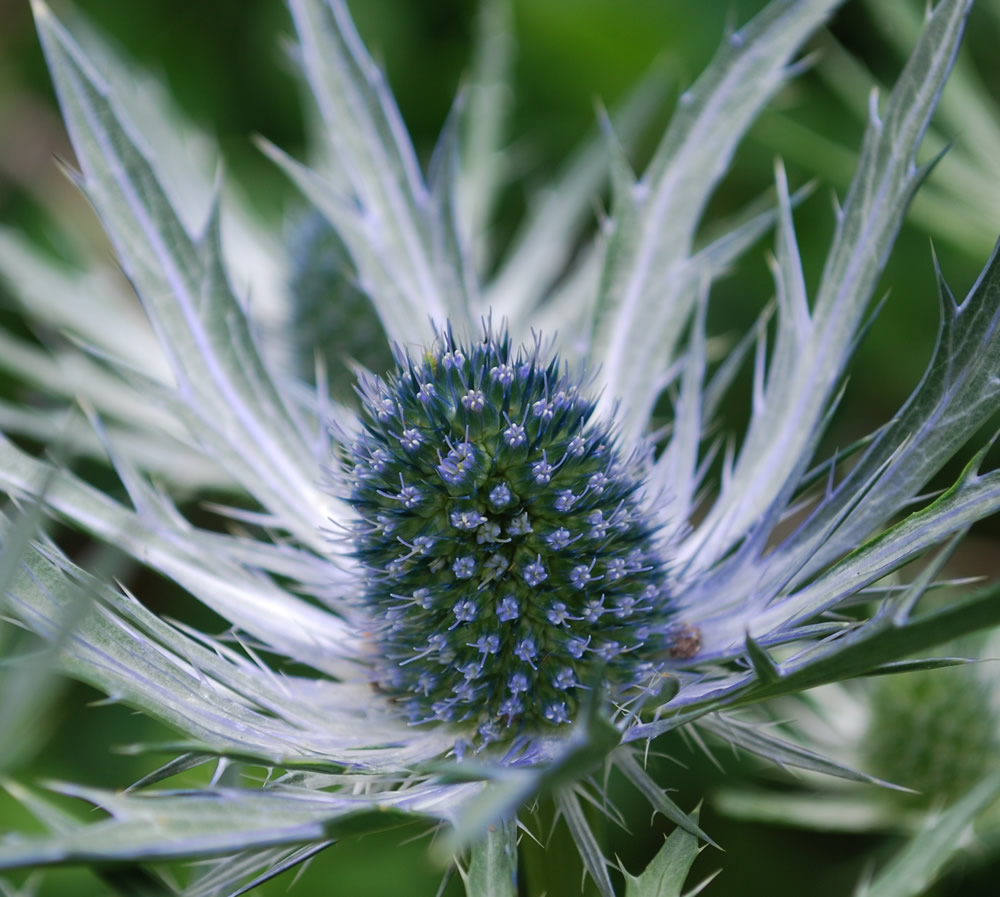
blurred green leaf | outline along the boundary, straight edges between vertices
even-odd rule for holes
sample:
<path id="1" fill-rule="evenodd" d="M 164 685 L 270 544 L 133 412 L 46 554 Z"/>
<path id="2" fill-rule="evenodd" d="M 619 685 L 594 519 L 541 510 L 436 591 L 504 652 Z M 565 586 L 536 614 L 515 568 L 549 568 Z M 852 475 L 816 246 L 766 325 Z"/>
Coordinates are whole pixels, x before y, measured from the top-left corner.
<path id="1" fill-rule="evenodd" d="M 983 780 L 951 807 L 939 813 L 929 813 L 923 828 L 873 881 L 859 885 L 855 897 L 917 897 L 928 889 L 940 875 L 945 865 L 962 846 L 978 814 L 1000 796 L 1000 773 L 996 773 Z"/>
<path id="2" fill-rule="evenodd" d="M 137 866 L 127 865 L 122 867 L 99 870 L 98 874 L 101 880 L 115 893 L 123 897 L 177 897 L 177 892 L 156 875 Z"/>
<path id="3" fill-rule="evenodd" d="M 921 813 L 915 811 L 905 812 L 896 804 L 874 801 L 868 793 L 848 794 L 787 793 L 760 789 L 751 791 L 726 788 L 712 794 L 711 805 L 720 812 L 737 819 L 789 827 L 799 827 L 814 831 L 845 832 L 849 833 L 870 832 L 882 833 L 896 829 L 910 830 L 922 821 Z"/>

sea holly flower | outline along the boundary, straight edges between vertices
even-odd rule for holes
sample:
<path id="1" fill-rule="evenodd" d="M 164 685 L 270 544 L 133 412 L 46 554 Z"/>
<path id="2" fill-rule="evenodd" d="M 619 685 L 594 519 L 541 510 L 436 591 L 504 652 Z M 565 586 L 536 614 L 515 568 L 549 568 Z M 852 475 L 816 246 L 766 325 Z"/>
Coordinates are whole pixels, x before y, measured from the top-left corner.
<path id="1" fill-rule="evenodd" d="M 884 594 L 877 583 L 915 557 L 953 540 L 1000 505 L 1000 473 L 981 471 L 982 451 L 943 495 L 921 500 L 919 491 L 1000 407 L 997 257 L 960 304 L 939 276 L 942 333 L 925 377 L 891 422 L 857 444 L 852 459 L 814 457 L 883 264 L 922 175 L 915 154 L 959 45 L 969 1 L 940 0 L 890 96 L 872 101 L 869 126 L 815 294 L 807 294 L 793 226 L 793 199 L 779 165 L 774 209 L 745 218 L 707 246 L 694 243 L 704 207 L 748 125 L 794 69 L 798 49 L 838 4 L 832 0 L 777 0 L 727 40 L 703 75 L 680 96 L 673 120 L 644 174 L 632 174 L 610 119 L 603 129 L 614 203 L 597 237 L 582 248 L 575 223 L 601 181 L 589 152 L 495 265 L 481 244 L 495 187 L 496 74 L 489 66 L 451 119 L 425 177 L 391 96 L 339 0 L 289 0 L 323 142 L 312 167 L 264 146 L 334 229 L 353 282 L 370 300 L 395 359 L 378 375 L 360 372 L 357 405 L 331 399 L 322 368 L 309 386 L 255 328 L 219 201 L 200 219 L 185 205 L 93 62 L 39 0 L 34 14 L 81 170 L 78 181 L 98 213 L 154 333 L 117 318 L 121 295 L 80 287 L 93 315 L 75 313 L 46 294 L 32 312 L 77 338 L 76 377 L 10 336 L 12 369 L 83 400 L 98 438 L 128 494 L 127 505 L 5 439 L 0 442 L 0 486 L 19 503 L 32 502 L 171 579 L 231 623 L 233 638 L 218 638 L 163 620 L 41 539 L 23 556 L 8 588 L 6 613 L 58 646 L 61 668 L 182 732 L 182 755 L 126 793 L 71 789 L 109 812 L 109 819 L 0 842 L 0 867 L 218 857 L 211 873 L 218 889 L 274 875 L 346 833 L 415 818 L 446 829 L 437 849 L 467 859 L 469 892 L 514 893 L 518 829 L 541 794 L 552 800 L 600 893 L 612 895 L 615 882 L 583 808 L 613 767 L 688 838 L 670 875 L 684 875 L 702 831 L 643 766 L 650 740 L 684 725 L 782 763 L 867 778 L 731 714 L 736 708 L 871 671 L 1000 618 L 992 593 L 921 615 L 914 608 L 941 571 L 947 549 L 906 588 Z M 710 282 L 773 225 L 776 309 L 718 365 L 708 363 L 706 317 Z M 752 418 L 737 448 L 721 454 L 710 438 L 720 402 L 754 345 Z M 215 782 L 201 790 L 150 788 L 208 759 L 258 763 L 272 770 L 263 784 Z M 234 531 L 193 525 L 173 501 L 208 485 Z M 68 603 L 83 588 L 96 604 L 65 636 Z M 41 274 L 14 252 L 28 278 L 14 287 L 34 297 Z M 37 417 L 8 416 L 10 430 L 43 433 Z M 651 422 L 661 408 L 670 408 L 669 432 Z M 71 434 L 92 452 L 95 437 Z"/>
<path id="2" fill-rule="evenodd" d="M 501 740 L 509 747 L 574 721 L 590 671 L 602 668 L 601 685 L 615 702 L 627 704 L 654 692 L 669 627 L 665 569 L 636 474 L 642 463 L 620 455 L 609 423 L 594 419 L 596 402 L 585 398 L 586 388 L 561 372 L 558 359 L 547 360 L 541 344 L 515 352 L 508 337 L 487 327 L 475 343 L 463 346 L 448 332 L 420 359 L 401 359 L 397 375 L 362 384 L 361 435 L 343 438 L 344 497 L 358 516 L 351 542 L 363 575 L 363 606 L 380 624 L 372 634 L 378 646 L 374 677 L 380 689 L 404 703 L 411 722 L 450 721 L 476 749 Z M 559 500 L 565 489 L 580 496 L 571 508 Z M 430 602 L 413 602 L 417 592 L 431 596 Z M 412 547 L 421 540 L 430 547 L 418 554 Z M 638 607 L 637 593 L 649 598 Z M 391 413 L 383 398 L 391 394 Z M 483 652 L 493 655 L 487 668 Z"/>

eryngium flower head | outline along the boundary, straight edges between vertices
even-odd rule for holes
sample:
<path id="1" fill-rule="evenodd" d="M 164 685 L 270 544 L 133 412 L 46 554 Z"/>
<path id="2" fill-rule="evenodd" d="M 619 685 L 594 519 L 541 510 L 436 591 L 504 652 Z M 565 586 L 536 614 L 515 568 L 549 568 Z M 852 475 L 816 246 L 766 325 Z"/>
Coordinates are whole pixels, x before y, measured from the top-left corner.
<path id="1" fill-rule="evenodd" d="M 966 667 L 948 670 L 922 670 L 907 675 L 874 680 L 870 689 L 860 693 L 858 700 L 867 699 L 867 724 L 857 749 L 865 769 L 890 781 L 915 790 L 915 794 L 893 795 L 901 806 L 953 802 L 996 770 L 1000 735 L 1000 721 L 996 707 L 995 678 L 986 663 L 982 668 Z M 930 730 L 934 737 L 923 737 Z"/>
<path id="2" fill-rule="evenodd" d="M 412 723 L 445 721 L 475 732 L 481 744 L 567 725 L 576 717 L 582 690 L 594 686 L 598 669 L 611 696 L 620 703 L 643 693 L 654 678 L 666 627 L 663 596 L 663 569 L 643 507 L 641 484 L 618 448 L 611 425 L 594 417 L 596 404 L 579 381 L 561 371 L 558 357 L 546 361 L 539 341 L 529 350 L 512 348 L 509 338 L 487 329 L 482 340 L 466 347 L 447 334 L 421 358 L 402 357 L 397 373 L 363 384 L 363 429 L 345 460 L 350 479 L 350 501 L 359 514 L 354 551 L 364 567 L 364 600 L 375 621 L 377 680 L 381 689 L 400 698 Z"/>
<path id="3" fill-rule="evenodd" d="M 582 802 L 616 815 L 595 770 L 614 768 L 667 817 L 694 834 L 700 830 L 641 764 L 649 741 L 674 728 L 727 741 L 785 765 L 838 769 L 732 711 L 828 682 L 896 668 L 889 664 L 1000 617 L 992 593 L 927 616 L 913 612 L 944 560 L 900 590 L 879 585 L 886 575 L 1000 508 L 1000 471 L 980 472 L 981 454 L 939 498 L 921 499 L 926 484 L 1000 408 L 999 255 L 960 304 L 941 280 L 941 336 L 924 378 L 890 423 L 859 443 L 849 469 L 819 445 L 888 252 L 922 174 L 914 156 L 956 49 L 970 0 L 940 0 L 895 90 L 873 114 L 816 290 L 807 291 L 783 169 L 776 169 L 776 205 L 702 244 L 702 212 L 754 115 L 793 70 L 796 51 L 837 0 L 776 0 L 730 39 L 687 92 L 645 173 L 636 177 L 610 139 L 612 205 L 594 241 L 582 240 L 577 224 L 599 186 L 589 152 L 565 175 L 500 259 L 489 259 L 485 235 L 501 149 L 488 141 L 465 157 L 450 126 L 425 178 L 393 100 L 339 0 L 290 0 L 301 63 L 323 122 L 315 169 L 268 150 L 336 229 L 351 260 L 343 275 L 368 295 L 388 339 L 415 352 L 396 375 L 367 385 L 364 417 L 329 397 L 317 332 L 315 389 L 290 376 L 280 347 L 258 338 L 253 263 L 266 258 L 284 273 L 266 281 L 291 329 L 288 262 L 267 239 L 241 252 L 226 240 L 226 202 L 208 211 L 177 202 L 136 131 L 77 42 L 34 0 L 39 29 L 81 167 L 81 179 L 158 339 L 131 325 L 131 297 L 18 260 L 28 318 L 95 348 L 71 383 L 64 362 L 10 337 L 5 365 L 93 408 L 99 436 L 70 434 L 74 448 L 110 455 L 129 495 L 127 506 L 0 438 L 0 487 L 17 501 L 29 498 L 171 579 L 226 619 L 239 645 L 166 622 L 119 590 L 102 586 L 46 541 L 12 565 L 3 612 L 52 642 L 63 669 L 184 732 L 186 754 L 143 782 L 148 786 L 206 756 L 254 760 L 280 771 L 259 780 L 184 792 L 85 792 L 113 818 L 36 838 L 0 839 L 0 866 L 202 857 L 235 851 L 268 873 L 357 830 L 358 814 L 384 825 L 388 809 L 452 825 L 452 850 L 471 842 L 495 893 L 513 892 L 519 814 L 550 792 L 600 893 L 613 897 L 614 883 Z M 770 224 L 776 226 L 775 313 L 717 365 L 708 350 L 707 289 Z M 538 350 L 514 351 L 502 340 L 470 341 L 491 313 L 518 339 L 559 329 L 561 357 L 595 377 L 593 397 Z M 751 417 L 742 440 L 713 440 L 720 405 L 755 342 Z M 207 484 L 238 531 L 203 530 L 184 517 L 169 496 L 196 496 Z M 0 422 L 38 439 L 65 439 L 58 420 L 0 411 Z M 79 582 L 101 603 L 93 615 L 65 613 Z M 479 125 L 496 107 L 489 88 L 468 93 Z M 469 741 L 477 748 L 501 736 L 477 761 L 449 762 Z M 349 545 L 330 543 L 322 523 L 354 531 Z M 324 466 L 344 488 L 337 496 L 320 486 Z M 223 859 L 213 873 L 240 877 Z"/>

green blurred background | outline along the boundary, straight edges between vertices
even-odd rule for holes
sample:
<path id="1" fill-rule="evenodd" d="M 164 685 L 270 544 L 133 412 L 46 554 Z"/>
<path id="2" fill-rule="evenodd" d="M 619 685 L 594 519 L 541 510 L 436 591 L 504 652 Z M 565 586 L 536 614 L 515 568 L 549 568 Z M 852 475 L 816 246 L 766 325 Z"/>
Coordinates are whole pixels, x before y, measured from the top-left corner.
<path id="1" fill-rule="evenodd" d="M 740 0 L 516 0 L 515 97 L 508 134 L 520 177 L 503 198 L 497 231 L 509 234 L 530 193 L 593 126 L 595 99 L 612 106 L 655 62 L 671 85 L 662 113 L 636 148 L 634 160 L 641 169 L 678 90 L 689 84 L 709 59 L 728 23 L 741 24 L 764 3 Z M 295 154 L 303 152 L 305 137 L 300 92 L 284 51 L 292 26 L 280 0 L 77 0 L 74 7 L 150 72 L 162 78 L 187 116 L 219 141 L 229 176 L 240 182 L 259 215 L 277 219 L 296 204 L 295 193 L 251 144 L 258 133 Z M 96 228 L 82 200 L 52 160 L 71 158 L 33 28 L 27 0 L 0 0 L 0 223 L 21 228 L 58 250 L 51 219 L 79 228 Z M 832 231 L 831 187 L 843 195 L 845 168 L 835 146 L 857 147 L 863 125 L 817 72 L 809 72 L 785 89 L 746 142 L 709 212 L 710 219 L 727 215 L 769 187 L 776 155 L 784 156 L 794 186 L 819 174 L 825 181 L 796 214 L 808 279 L 815 285 Z M 889 418 L 918 380 L 929 356 L 936 327 L 935 289 L 926 228 L 906 226 L 883 280 L 892 297 L 859 351 L 845 398 L 827 441 L 829 447 L 846 444 Z M 359 0 L 350 4 L 362 34 L 385 67 L 421 157 L 426 159 L 468 63 L 476 6 L 471 0 Z M 710 895 L 843 895 L 897 843 L 890 838 L 821 834 L 728 821 L 707 806 L 701 821 L 726 851 L 705 850 L 691 883 L 722 866 L 724 873 L 709 886 Z M 84 706 L 101 696 L 70 684 L 38 723 L 48 735 L 15 772 L 20 782 L 61 779 L 115 788 L 139 778 L 161 758 L 108 753 L 107 746 L 167 740 L 169 733 L 121 708 Z M 334 846 L 316 858 L 292 892 L 301 895 L 433 895 L 443 874 L 426 860 L 426 839 L 404 831 Z M 656 745 L 669 758 L 656 761 L 658 778 L 676 785 L 679 804 L 689 809 L 714 783 L 752 779 L 756 767 L 720 749 L 717 767 L 678 737 Z M 737 272 L 713 289 L 713 331 L 741 334 L 772 294 L 765 258 L 769 238 L 749 253 Z M 863 4 L 854 1 L 830 23 L 834 35 L 889 84 L 901 66 L 887 35 Z M 634 821 L 634 835 L 608 828 L 610 851 L 637 872 L 661 843 L 662 820 L 647 828 L 648 809 L 623 789 L 615 798 L 625 817 Z M 983 264 L 1000 226 L 1000 206 L 992 227 L 976 244 L 934 236 L 941 263 L 956 293 L 964 296 Z M 997 574 L 998 524 L 988 521 L 975 531 L 956 556 L 952 574 Z M 980 857 L 966 862 L 934 890 L 937 895 L 995 894 L 1000 862 Z M 965 53 L 996 96 L 1000 79 L 995 63 L 996 21 L 976 11 Z M 100 881 L 86 872 L 67 870 L 45 874 L 39 895 L 97 895 L 107 893 Z M 143 600 L 176 616 L 178 597 L 147 575 L 136 586 Z M 0 804 L 0 829 L 33 827 L 26 814 L 10 801 Z M 725 424 L 738 433 L 749 390 L 735 396 Z M 550 896 L 579 893 L 578 877 L 548 883 Z M 260 888 L 259 894 L 285 893 L 288 876 Z M 0 316 L 12 321 L 0 286 Z M 461 893 L 455 881 L 445 893 Z"/>

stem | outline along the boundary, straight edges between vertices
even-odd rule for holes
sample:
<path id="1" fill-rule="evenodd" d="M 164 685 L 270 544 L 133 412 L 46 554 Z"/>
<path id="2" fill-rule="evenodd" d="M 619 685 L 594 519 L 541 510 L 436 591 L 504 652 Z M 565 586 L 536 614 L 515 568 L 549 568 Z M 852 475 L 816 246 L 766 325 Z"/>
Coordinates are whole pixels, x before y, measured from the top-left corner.
<path id="1" fill-rule="evenodd" d="M 485 838 L 473 845 L 469 869 L 465 884 L 467 897 L 517 897 L 516 879 L 517 875 L 517 820 L 509 819 L 498 823 L 490 828 Z"/>

